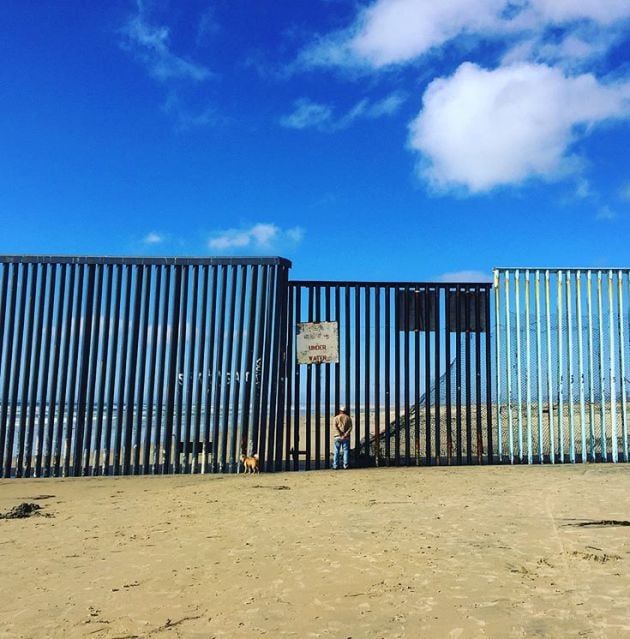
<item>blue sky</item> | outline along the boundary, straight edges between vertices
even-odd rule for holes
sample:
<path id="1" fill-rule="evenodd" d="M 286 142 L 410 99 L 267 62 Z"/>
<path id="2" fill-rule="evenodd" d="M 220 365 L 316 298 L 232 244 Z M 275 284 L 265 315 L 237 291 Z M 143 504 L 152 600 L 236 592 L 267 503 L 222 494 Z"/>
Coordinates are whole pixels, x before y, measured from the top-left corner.
<path id="1" fill-rule="evenodd" d="M 628 266 L 630 239 L 630 4 L 625 0 L 458 0 L 297 1 L 293 0 L 113 0 L 103 3 L 74 0 L 6 0 L 0 23 L 0 252 L 10 254 L 143 255 L 280 255 L 293 260 L 293 279 L 462 280 L 489 277 L 493 266 Z"/>

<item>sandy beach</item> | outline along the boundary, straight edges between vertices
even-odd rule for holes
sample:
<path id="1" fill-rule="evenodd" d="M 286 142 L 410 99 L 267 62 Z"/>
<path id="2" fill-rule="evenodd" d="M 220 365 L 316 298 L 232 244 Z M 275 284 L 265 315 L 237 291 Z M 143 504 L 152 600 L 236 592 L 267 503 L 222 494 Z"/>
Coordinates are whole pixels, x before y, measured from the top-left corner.
<path id="1" fill-rule="evenodd" d="M 124 639 L 152 637 L 210 638 L 255 637 L 408 638 L 630 637 L 630 525 L 630 465 L 579 465 L 532 467 L 386 468 L 282 474 L 6 480 L 0 481 L 0 513 L 26 501 L 39 504 L 43 515 L 0 521 L 0 637 Z"/>

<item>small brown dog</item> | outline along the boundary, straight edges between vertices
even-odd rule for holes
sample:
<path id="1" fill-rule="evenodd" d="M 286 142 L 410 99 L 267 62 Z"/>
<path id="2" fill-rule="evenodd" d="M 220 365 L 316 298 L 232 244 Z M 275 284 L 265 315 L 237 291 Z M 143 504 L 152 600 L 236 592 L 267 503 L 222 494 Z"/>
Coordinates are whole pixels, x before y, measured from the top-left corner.
<path id="1" fill-rule="evenodd" d="M 243 465 L 244 469 L 244 473 L 259 473 L 259 457 L 257 453 L 252 456 L 241 455 L 240 459 Z"/>

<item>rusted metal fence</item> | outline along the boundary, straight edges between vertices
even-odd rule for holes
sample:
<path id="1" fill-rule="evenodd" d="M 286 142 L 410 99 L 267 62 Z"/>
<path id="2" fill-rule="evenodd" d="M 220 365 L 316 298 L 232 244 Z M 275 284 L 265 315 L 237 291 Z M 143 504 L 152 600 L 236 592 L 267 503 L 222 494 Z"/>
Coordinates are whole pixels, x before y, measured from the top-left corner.
<path id="1" fill-rule="evenodd" d="M 280 258 L 241 259 L 107 258 L 0 256 L 0 475 L 4 477 L 235 471 L 241 453 L 259 452 L 263 467 L 274 467 L 276 419 L 282 416 L 283 352 L 279 345 L 286 341 L 286 296 L 289 262 Z"/>
<path id="2" fill-rule="evenodd" d="M 291 281 L 289 285 L 289 339 L 287 353 L 286 429 L 284 434 L 285 468 L 329 468 L 331 458 L 331 421 L 341 405 L 346 405 L 355 423 L 351 445 L 355 457 L 354 463 L 369 465 L 404 465 L 493 463 L 493 454 L 490 314 L 491 284 L 328 282 Z M 339 326 L 339 362 L 298 365 L 295 358 L 296 340 L 295 327 L 300 322 L 332 322 Z"/>

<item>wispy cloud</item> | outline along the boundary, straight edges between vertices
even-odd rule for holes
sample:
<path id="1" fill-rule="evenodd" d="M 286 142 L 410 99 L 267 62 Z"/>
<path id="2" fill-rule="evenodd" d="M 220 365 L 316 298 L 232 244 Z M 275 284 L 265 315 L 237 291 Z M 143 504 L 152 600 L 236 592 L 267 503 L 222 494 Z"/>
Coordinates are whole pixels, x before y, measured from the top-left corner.
<path id="1" fill-rule="evenodd" d="M 167 237 L 163 234 L 155 231 L 151 231 L 142 239 L 142 243 L 148 245 L 155 245 L 163 243 Z"/>
<path id="2" fill-rule="evenodd" d="M 280 124 L 287 128 L 299 129 L 312 128 L 327 128 L 333 120 L 333 109 L 329 106 L 312 102 L 307 99 L 303 98 L 295 101 L 293 112 L 285 116 L 280 119 Z"/>
<path id="3" fill-rule="evenodd" d="M 185 80 L 200 82 L 207 80 L 212 74 L 209 68 L 174 52 L 170 43 L 170 32 L 168 27 L 150 23 L 142 3 L 138 3 L 138 12 L 130 17 L 121 30 L 122 41 L 121 46 L 144 64 L 151 76 L 158 81 L 165 82 L 172 80 Z"/>
<path id="4" fill-rule="evenodd" d="M 283 229 L 272 223 L 258 223 L 246 228 L 235 228 L 218 231 L 212 235 L 208 241 L 208 246 L 211 250 L 223 253 L 238 251 L 246 253 L 258 252 L 267 253 L 271 251 L 287 250 L 294 248 L 302 242 L 304 235 L 303 229 L 299 227 Z"/>
<path id="5" fill-rule="evenodd" d="M 407 97 L 399 92 L 394 92 L 384 98 L 374 101 L 364 98 L 358 102 L 343 114 L 336 116 L 335 111 L 330 105 L 316 103 L 304 98 L 296 101 L 292 112 L 279 120 L 282 127 L 297 129 L 314 128 L 329 132 L 341 130 L 350 126 L 359 119 L 372 120 L 393 115 L 397 112 Z"/>
<path id="6" fill-rule="evenodd" d="M 630 202 L 630 180 L 627 180 L 621 187 L 619 191 L 619 196 L 622 200 Z"/>
<path id="7" fill-rule="evenodd" d="M 468 282 L 473 283 L 491 282 L 493 279 L 491 274 L 483 271 L 475 270 L 462 270 L 460 271 L 444 273 L 438 277 L 438 281 L 450 283 L 464 283 Z"/>
<path id="8" fill-rule="evenodd" d="M 616 218 L 617 216 L 616 212 L 611 209 L 608 205 L 604 205 L 599 208 L 596 215 L 596 220 L 605 221 L 610 221 Z"/>

